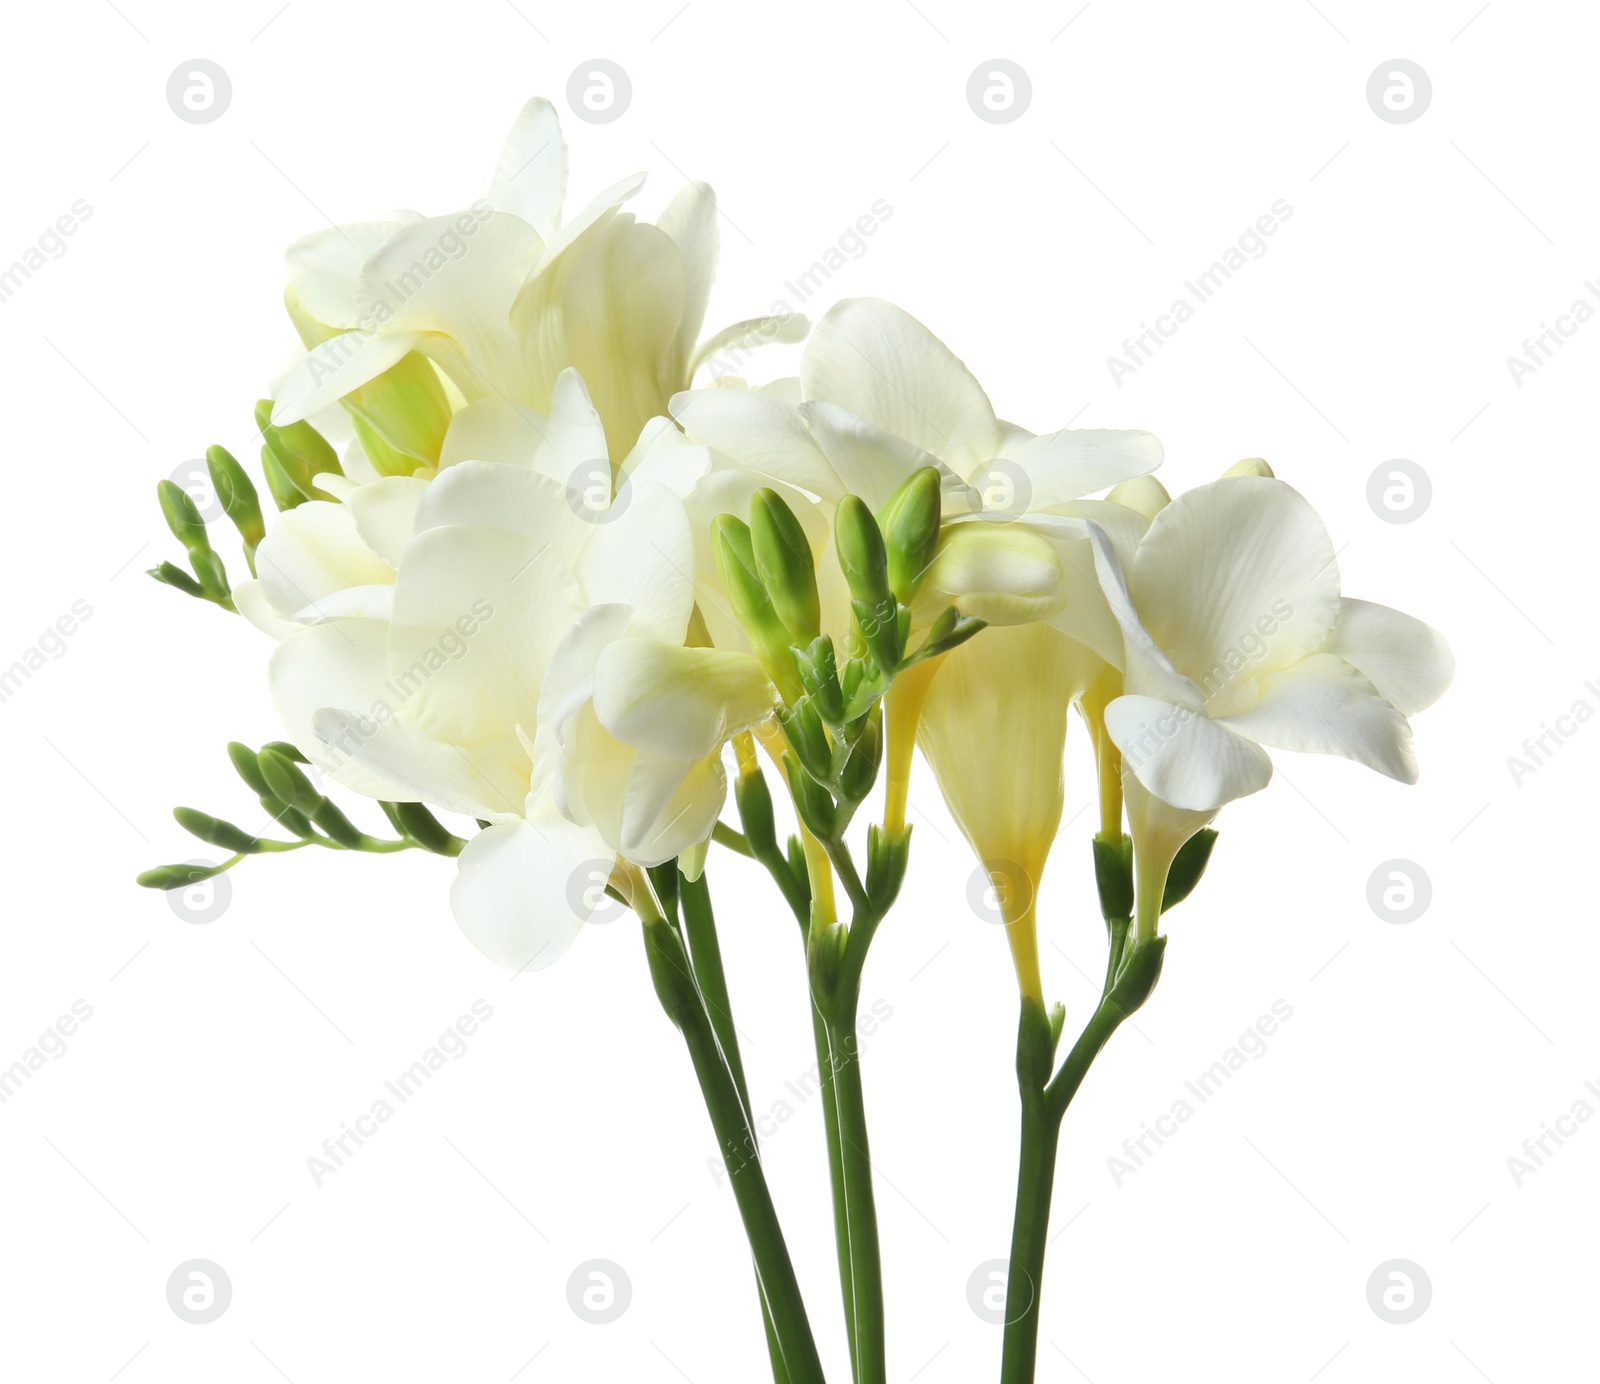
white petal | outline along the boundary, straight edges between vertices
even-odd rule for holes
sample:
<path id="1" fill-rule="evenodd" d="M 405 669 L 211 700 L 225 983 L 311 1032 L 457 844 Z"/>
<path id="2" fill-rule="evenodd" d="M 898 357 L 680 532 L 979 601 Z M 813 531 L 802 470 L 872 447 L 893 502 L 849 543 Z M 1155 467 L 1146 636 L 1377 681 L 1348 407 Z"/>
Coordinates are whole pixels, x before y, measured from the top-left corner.
<path id="1" fill-rule="evenodd" d="M 598 480 L 609 490 L 612 471 L 604 426 L 580 374 L 570 367 L 560 373 L 553 388 L 550 414 L 542 441 L 533 459 L 535 469 L 565 485 L 583 488 Z"/>
<path id="2" fill-rule="evenodd" d="M 490 207 L 513 214 L 530 224 L 546 242 L 556 233 L 567 184 L 566 149 L 557 113 L 549 101 L 535 97 L 522 108 L 509 134 L 498 161 L 487 197 Z"/>
<path id="3" fill-rule="evenodd" d="M 286 253 L 289 283 L 301 307 L 316 321 L 333 328 L 353 328 L 361 324 L 357 290 L 362 268 L 372 255 L 406 223 L 389 220 L 330 227 L 310 234 L 292 243 Z"/>
<path id="4" fill-rule="evenodd" d="M 1271 760 L 1258 745 L 1200 713 L 1151 697 L 1126 695 L 1112 700 L 1105 711 L 1106 731 L 1123 755 L 1124 765 L 1153 795 L 1176 807 L 1199 812 L 1211 811 L 1230 801 L 1260 790 L 1271 779 Z"/>
<path id="5" fill-rule="evenodd" d="M 1403 714 L 1377 692 L 1371 682 L 1342 658 L 1326 653 L 1312 655 L 1293 668 L 1264 677 L 1264 695 L 1256 709 L 1222 718 L 1221 723 L 1260 743 L 1294 751 L 1340 755 L 1407 784 L 1417 782 L 1417 766 L 1410 728 Z"/>
<path id="6" fill-rule="evenodd" d="M 1129 592 L 1145 627 L 1178 669 L 1195 681 L 1208 696 L 1232 681 L 1239 655 L 1244 654 L 1253 670 L 1288 667 L 1321 647 L 1335 620 L 1339 604 L 1339 579 L 1334 550 L 1323 523 L 1308 503 L 1286 483 L 1268 478 L 1247 476 L 1217 481 L 1182 494 L 1154 517 L 1127 575 Z"/>
<path id="7" fill-rule="evenodd" d="M 734 734 L 760 723 L 773 713 L 776 694 L 757 660 L 747 655 L 714 649 L 681 647 L 651 639 L 631 638 L 614 641 L 600 654 L 595 670 L 594 705 L 601 724 L 620 740 L 650 753 L 687 760 L 709 755 Z"/>
<path id="8" fill-rule="evenodd" d="M 510 757 L 518 726 L 533 726 L 542 678 L 554 649 L 582 607 L 575 582 L 565 566 L 537 541 L 501 529 L 435 528 L 419 534 L 406 553 L 397 583 L 389 653 L 390 679 L 407 693 L 410 712 L 437 738 L 461 745 L 499 745 Z"/>
<path id="9" fill-rule="evenodd" d="M 719 378 L 728 376 L 733 369 L 741 368 L 753 351 L 764 345 L 793 344 L 804 339 L 810 328 L 809 320 L 800 313 L 786 313 L 742 320 L 720 330 L 693 351 L 688 372 L 691 378 L 702 368 L 725 357 L 724 367 L 712 373 Z"/>
<path id="10" fill-rule="evenodd" d="M 677 245 L 685 267 L 685 287 L 684 308 L 678 336 L 678 350 L 682 359 L 688 361 L 702 329 L 719 253 L 719 232 L 715 191 L 706 182 L 691 182 L 679 191 L 658 218 L 656 224 Z"/>
<path id="11" fill-rule="evenodd" d="M 805 398 L 826 400 L 944 460 L 963 477 L 995 456 L 1001 433 L 988 398 L 966 367 L 923 325 L 902 310 L 880 299 L 845 299 L 829 311 L 815 329 L 804 354 L 801 375 Z"/>
<path id="12" fill-rule="evenodd" d="M 1001 455 L 1024 469 L 1031 492 L 1027 508 L 1040 508 L 1070 502 L 1130 478 L 1154 471 L 1161 463 L 1164 450 L 1152 433 L 1136 430 L 1063 430 L 1007 445 Z"/>
<path id="13" fill-rule="evenodd" d="M 840 499 L 846 490 L 796 409 L 775 397 L 752 391 L 729 389 L 700 389 L 677 394 L 670 403 L 672 415 L 691 437 L 750 470 L 808 491 L 830 501 Z"/>
<path id="14" fill-rule="evenodd" d="M 1129 594 L 1123 565 L 1112 537 L 1099 523 L 1090 521 L 1087 525 L 1098 581 L 1103 597 L 1122 630 L 1124 685 L 1134 693 L 1154 695 L 1197 711 L 1205 701 L 1193 683 L 1175 669 L 1164 651 L 1157 646 L 1142 623 Z"/>
<path id="15" fill-rule="evenodd" d="M 309 501 L 281 514 L 256 552 L 257 573 L 268 600 L 280 615 L 288 617 L 344 588 L 394 582 L 394 569 L 372 550 L 360 535 L 354 514 L 346 505 L 328 501 Z"/>
<path id="16" fill-rule="evenodd" d="M 654 755 L 641 751 L 634 758 L 624 805 L 620 853 L 641 866 L 651 867 L 662 864 L 709 838 L 726 797 L 726 775 L 719 756 L 714 754 L 694 761 Z"/>
<path id="17" fill-rule="evenodd" d="M 625 202 L 633 197 L 643 187 L 647 175 L 640 171 L 612 185 L 600 193 L 575 216 L 564 224 L 547 243 L 535 271 L 542 274 L 563 254 L 590 231 L 604 222 Z"/>
<path id="18" fill-rule="evenodd" d="M 360 536 L 372 551 L 392 567 L 398 568 L 402 556 L 414 533 L 418 510 L 430 482 L 411 476 L 394 476 L 354 489 L 346 503 L 353 516 Z"/>
<path id="19" fill-rule="evenodd" d="M 476 400 L 456 412 L 451 419 L 441 446 L 440 467 L 442 471 L 465 461 L 481 461 L 530 466 L 547 433 L 548 424 L 545 416 L 528 404 L 518 404 L 504 397 L 496 395 Z"/>
<path id="20" fill-rule="evenodd" d="M 1371 681 L 1381 695 L 1407 715 L 1415 714 L 1436 702 L 1452 682 L 1456 663 L 1444 636 L 1423 622 L 1389 607 L 1350 598 L 1342 598 L 1335 627 L 1325 649 L 1349 662 Z"/>
<path id="21" fill-rule="evenodd" d="M 651 420 L 642 431 L 639 440 L 620 468 L 620 476 L 633 483 L 647 482 L 660 485 L 681 500 L 686 500 L 693 492 L 698 482 L 711 469 L 710 449 L 685 437 L 669 417 L 662 416 Z"/>
<path id="22" fill-rule="evenodd" d="M 418 334 L 403 330 L 376 332 L 357 330 L 334 336 L 311 349 L 280 386 L 270 418 L 275 426 L 286 426 L 333 403 L 389 369 L 419 343 Z"/>
<path id="23" fill-rule="evenodd" d="M 867 422 L 834 403 L 814 399 L 800 405 L 800 412 L 846 491 L 857 496 L 876 512 L 900 485 L 920 469 L 934 465 L 959 486 L 959 479 L 936 457 L 900 437 Z"/>
<path id="24" fill-rule="evenodd" d="M 537 819 L 492 826 L 472 838 L 460 854 L 458 874 L 451 891 L 451 906 L 459 928 L 476 947 L 502 968 L 513 971 L 544 969 L 564 955 L 600 902 L 611 865 L 607 850 L 594 831 L 567 823 L 552 812 Z"/>
<path id="25" fill-rule="evenodd" d="M 298 621 L 279 614 L 273 607 L 261 582 L 255 578 L 234 583 L 232 590 L 235 606 L 254 626 L 275 639 L 283 639 L 303 628 Z"/>
<path id="26" fill-rule="evenodd" d="M 519 534 L 547 545 L 556 558 L 568 566 L 575 564 L 584 544 L 592 537 L 593 526 L 578 517 L 573 508 L 566 487 L 527 467 L 488 461 L 465 461 L 445 469 L 429 485 L 415 520 L 416 532 L 443 527 L 483 527 Z"/>
<path id="27" fill-rule="evenodd" d="M 640 632 L 676 643 L 683 639 L 695 601 L 695 541 L 682 502 L 659 485 L 642 482 L 628 484 L 601 521 L 592 525 L 592 534 L 579 557 L 576 572 L 588 603 L 621 603 L 635 608 Z"/>
<path id="28" fill-rule="evenodd" d="M 1061 609 L 1066 599 L 1061 564 L 1053 544 L 1019 524 L 1010 522 L 973 522 L 948 526 L 925 577 L 927 588 L 955 601 L 963 611 L 999 626 L 1046 619 Z"/>

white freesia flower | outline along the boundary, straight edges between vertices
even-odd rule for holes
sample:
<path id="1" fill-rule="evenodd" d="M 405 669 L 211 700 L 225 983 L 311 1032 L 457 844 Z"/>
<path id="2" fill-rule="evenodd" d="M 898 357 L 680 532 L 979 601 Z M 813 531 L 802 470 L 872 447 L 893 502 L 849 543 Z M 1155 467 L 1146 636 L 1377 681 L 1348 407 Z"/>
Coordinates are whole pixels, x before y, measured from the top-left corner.
<path id="1" fill-rule="evenodd" d="M 1263 746 L 1344 756 L 1407 784 L 1416 781 L 1417 768 L 1407 716 L 1435 702 L 1450 683 L 1454 662 L 1441 635 L 1418 620 L 1388 608 L 1342 597 L 1334 549 L 1321 520 L 1299 494 L 1280 480 L 1246 472 L 1185 493 L 1160 510 L 1131 552 L 1121 552 L 1103 527 L 1091 527 L 1097 572 L 1125 638 L 1124 693 L 1105 708 L 1105 728 L 1120 752 L 1136 858 L 1137 934 L 1153 936 L 1168 868 L 1178 848 L 1230 801 L 1265 787 L 1273 768 Z"/>
<path id="2" fill-rule="evenodd" d="M 321 339 L 280 390 L 272 420 L 281 426 L 353 392 L 414 353 L 430 358 L 468 405 L 452 418 L 442 460 L 476 456 L 470 438 L 486 424 L 502 433 L 531 411 L 548 414 L 557 377 L 568 366 L 581 372 L 603 421 L 612 454 L 620 457 L 711 352 L 744 341 L 799 339 L 804 318 L 756 319 L 734 326 L 698 348 L 719 241 L 714 193 L 704 184 L 690 184 L 675 197 L 655 226 L 618 211 L 643 185 L 638 173 L 601 192 L 570 220 L 561 220 L 567 179 L 565 147 L 554 108 L 542 98 L 526 104 L 510 133 L 485 199 L 454 215 L 427 218 L 413 213 L 314 233 L 289 249 L 291 307 L 306 336 Z"/>
<path id="3" fill-rule="evenodd" d="M 658 419 L 619 469 L 613 494 L 601 420 L 574 372 L 558 380 L 548 435 L 534 456 L 520 462 L 468 461 L 448 468 L 423 488 L 410 540 L 400 546 L 388 608 L 326 618 L 285 638 L 271 662 L 270 689 L 295 743 L 331 776 L 360 792 L 390 801 L 421 801 L 490 823 L 462 851 L 452 902 L 459 925 L 482 950 L 507 968 L 543 968 L 564 952 L 598 901 L 593 882 L 618 854 L 642 866 L 660 863 L 708 836 L 721 802 L 720 765 L 695 752 L 692 736 L 647 752 L 611 737 L 592 709 L 593 672 L 614 643 L 682 644 L 693 608 L 693 543 L 679 493 L 693 485 L 706 454 Z M 598 457 L 605 503 L 591 505 L 561 479 Z"/>
<path id="4" fill-rule="evenodd" d="M 1039 877 L 1060 819 L 1063 796 L 1061 764 L 1068 709 L 1121 651 L 1121 631 L 1099 593 L 1081 516 L 1091 514 L 1132 542 L 1145 521 L 1133 508 L 1084 502 L 1082 497 L 1152 471 L 1161 461 L 1160 443 L 1145 431 L 1063 430 L 1039 436 L 997 418 L 986 394 L 960 360 L 916 318 L 879 299 L 856 299 L 837 304 L 819 323 L 804 351 L 798 405 L 768 395 L 734 390 L 699 390 L 673 400 L 673 412 L 688 433 L 751 471 L 820 496 L 825 514 L 847 492 L 878 508 L 911 473 L 930 464 L 941 471 L 946 530 L 914 604 L 917 625 L 924 625 L 950 603 L 997 626 L 936 662 L 913 669 L 891 695 L 889 710 L 889 792 L 903 796 L 911 734 L 917 734 L 951 809 L 992 879 L 1024 990 L 1036 993 L 1039 981 L 1033 920 Z"/>

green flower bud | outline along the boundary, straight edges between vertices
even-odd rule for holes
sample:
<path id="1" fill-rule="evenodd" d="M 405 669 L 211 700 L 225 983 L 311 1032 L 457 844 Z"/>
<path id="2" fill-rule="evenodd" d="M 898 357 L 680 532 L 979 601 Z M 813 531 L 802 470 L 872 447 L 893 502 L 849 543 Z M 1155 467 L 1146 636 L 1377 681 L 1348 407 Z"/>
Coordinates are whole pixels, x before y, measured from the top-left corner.
<path id="1" fill-rule="evenodd" d="M 330 799 L 322 797 L 310 818 L 332 841 L 349 848 L 361 848 L 366 840 L 365 836 Z"/>
<path id="2" fill-rule="evenodd" d="M 436 467 L 452 411 L 438 372 L 427 358 L 412 352 L 372 380 L 350 392 L 340 402 L 351 417 L 354 430 L 367 458 L 381 475 L 410 475 L 420 466 Z M 314 319 L 303 309 L 292 289 L 285 292 L 285 306 L 296 329 L 308 351 L 340 332 Z"/>
<path id="3" fill-rule="evenodd" d="M 831 637 L 823 635 L 816 638 L 806 650 L 790 649 L 805 693 L 816 705 L 823 720 L 831 725 L 839 725 L 844 718 L 845 698 L 838 676 L 836 654 Z"/>
<path id="4" fill-rule="evenodd" d="M 392 807 L 391 819 L 402 833 L 433 853 L 449 856 L 458 856 L 465 843 L 445 828 L 427 807 L 420 803 L 407 802 L 385 805 L 386 810 Z"/>
<path id="5" fill-rule="evenodd" d="M 775 609 L 795 643 L 803 645 L 815 639 L 820 631 L 820 604 L 810 543 L 796 516 L 780 495 L 768 488 L 758 489 L 752 498 L 750 528 L 754 565 Z"/>
<path id="6" fill-rule="evenodd" d="M 808 964 L 811 980 L 816 993 L 823 996 L 831 996 L 835 991 L 842 968 L 850 930 L 842 923 L 834 922 L 822 928 L 814 926 L 809 929 Z"/>
<path id="7" fill-rule="evenodd" d="M 789 651 L 790 634 L 774 607 L 755 560 L 751 528 L 734 516 L 725 514 L 712 521 L 713 549 L 719 573 L 739 622 L 755 648 L 755 653 L 787 701 L 793 701 L 802 691 Z"/>
<path id="8" fill-rule="evenodd" d="M 785 761 L 790 789 L 801 821 L 820 840 L 831 840 L 837 824 L 837 811 L 832 795 L 808 773 L 794 753 L 786 752 Z"/>
<path id="9" fill-rule="evenodd" d="M 858 803 L 865 799 L 876 780 L 881 760 L 882 746 L 881 711 L 869 718 L 859 737 L 846 758 L 840 777 L 840 785 L 843 797 L 848 803 Z"/>
<path id="10" fill-rule="evenodd" d="M 244 542 L 247 556 L 253 560 L 254 550 L 265 537 L 265 529 L 256 489 L 238 461 L 222 446 L 213 446 L 207 449 L 206 459 L 213 486 L 225 513 L 239 532 Z"/>
<path id="11" fill-rule="evenodd" d="M 157 568 L 147 570 L 147 574 L 156 580 L 196 597 L 204 598 L 206 593 L 192 577 L 170 562 L 162 561 Z"/>
<path id="12" fill-rule="evenodd" d="M 793 705 L 780 708 L 777 714 L 786 738 L 794 753 L 812 776 L 824 780 L 832 777 L 832 748 L 821 717 L 815 704 L 809 696 L 800 696 Z"/>
<path id="13" fill-rule="evenodd" d="M 760 770 L 749 773 L 741 773 L 735 782 L 734 791 L 743 831 L 758 859 L 771 854 L 776 848 L 773 806 L 770 791 Z"/>
<path id="14" fill-rule="evenodd" d="M 939 540 L 942 502 L 940 473 L 932 466 L 921 468 L 899 487 L 879 511 L 878 522 L 886 545 L 889 586 L 901 602 L 909 604 L 933 559 Z"/>
<path id="15" fill-rule="evenodd" d="M 313 819 L 323 803 L 322 797 L 295 763 L 272 748 L 264 748 L 258 757 L 258 764 L 273 797 Z"/>
<path id="16" fill-rule="evenodd" d="M 170 530 L 192 559 L 197 555 L 208 555 L 211 550 L 205 525 L 189 495 L 172 480 L 163 480 L 158 483 L 158 496 L 163 515 Z"/>
<path id="17" fill-rule="evenodd" d="M 270 790 L 258 763 L 256 753 L 247 746 L 239 742 L 229 742 L 227 752 L 233 766 L 243 781 L 257 794 L 268 794 Z"/>
<path id="18" fill-rule="evenodd" d="M 174 819 L 188 832 L 205 842 L 235 853 L 252 854 L 260 852 L 263 846 L 259 839 L 233 824 L 193 809 L 180 807 L 173 810 Z"/>
<path id="19" fill-rule="evenodd" d="M 907 826 L 894 833 L 874 824 L 869 826 L 866 876 L 865 885 L 869 899 L 880 916 L 888 912 L 898 895 L 908 867 L 911 828 Z"/>
<path id="20" fill-rule="evenodd" d="M 332 496 L 314 485 L 314 476 L 325 473 L 343 474 L 336 452 L 315 428 L 304 420 L 281 427 L 271 424 L 271 400 L 259 400 L 256 407 L 256 421 L 264 440 L 263 465 L 267 466 L 267 455 L 271 456 L 281 473 L 302 496 L 307 499 L 330 500 Z M 273 479 L 269 471 L 269 487 Z"/>
<path id="21" fill-rule="evenodd" d="M 181 889 L 223 873 L 231 862 L 208 867 L 186 864 L 174 864 L 154 868 L 137 875 L 135 883 L 142 887 L 165 890 Z"/>
<path id="22" fill-rule="evenodd" d="M 891 596 L 888 575 L 887 556 L 881 531 L 866 504 L 854 495 L 846 495 L 839 504 L 835 518 L 835 536 L 838 559 L 854 599 L 870 606 L 878 606 Z"/>
<path id="23" fill-rule="evenodd" d="M 309 839 L 316 834 L 307 816 L 295 808 L 286 804 L 270 793 L 261 794 L 259 800 L 262 807 L 274 820 L 298 836 Z"/>

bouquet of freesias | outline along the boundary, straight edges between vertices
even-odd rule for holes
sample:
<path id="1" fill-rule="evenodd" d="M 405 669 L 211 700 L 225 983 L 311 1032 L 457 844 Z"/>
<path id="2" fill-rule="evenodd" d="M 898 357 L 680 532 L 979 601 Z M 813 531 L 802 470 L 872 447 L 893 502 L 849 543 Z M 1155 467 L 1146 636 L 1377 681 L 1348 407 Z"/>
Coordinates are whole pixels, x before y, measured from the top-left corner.
<path id="1" fill-rule="evenodd" d="M 535 99 L 518 116 L 485 197 L 452 216 L 408 214 L 314 233 L 289 248 L 286 304 L 306 356 L 257 412 L 265 486 L 278 512 L 269 530 L 252 479 L 222 447 L 207 453 L 216 500 L 243 540 L 243 571 L 229 574 L 189 493 L 162 481 L 160 503 L 189 569 L 164 561 L 152 576 L 247 619 L 277 641 L 267 677 L 288 738 L 228 753 L 281 832 L 267 837 L 186 808 L 177 821 L 228 858 L 148 871 L 141 884 L 180 889 L 252 856 L 307 848 L 456 856 L 449 906 L 465 937 L 502 968 L 534 970 L 555 964 L 610 895 L 638 915 L 653 988 L 687 1046 L 748 1236 L 775 1381 L 816 1384 L 824 1375 L 757 1147 L 706 878 L 713 845 L 758 860 L 799 927 L 820 1072 L 842 1298 L 856 1384 L 884 1384 L 884 1302 L 857 1020 L 863 966 L 899 894 L 912 849 L 905 811 L 916 746 L 991 882 L 1019 983 L 1020 1164 L 1000 1379 L 1032 1380 L 1056 1148 L 1064 1113 L 1099 1051 L 1158 984 L 1166 940 L 1160 920 L 1199 883 L 1222 806 L 1269 784 L 1272 748 L 1342 755 L 1408 784 L 1418 774 L 1408 717 L 1442 695 L 1453 661 L 1438 633 L 1394 609 L 1343 596 L 1331 538 L 1309 503 L 1257 458 L 1173 499 L 1156 479 L 1162 447 L 1146 431 L 1028 430 L 1002 420 L 962 362 L 912 316 L 879 299 L 840 301 L 813 328 L 796 315 L 756 317 L 706 335 L 704 320 L 719 238 L 712 189 L 687 185 L 652 225 L 623 209 L 644 178 L 617 182 L 565 220 L 566 151 L 552 106 Z M 1063 753 L 1074 706 L 1094 745 L 1100 814 L 1092 849 L 1108 945 L 1102 996 L 1075 1037 L 1041 986 L 1035 900 L 1063 810 Z M 703 367 L 808 333 L 799 376 L 757 386 Z M 378 801 L 391 829 L 369 835 L 313 783 L 314 776 Z M 779 840 L 774 798 L 788 801 L 796 831 Z"/>

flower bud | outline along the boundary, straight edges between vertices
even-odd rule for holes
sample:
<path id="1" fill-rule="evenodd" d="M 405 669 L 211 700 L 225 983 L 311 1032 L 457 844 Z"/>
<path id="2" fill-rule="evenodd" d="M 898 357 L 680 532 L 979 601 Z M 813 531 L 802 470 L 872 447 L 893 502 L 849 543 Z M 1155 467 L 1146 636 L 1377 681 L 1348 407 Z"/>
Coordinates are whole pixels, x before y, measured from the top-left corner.
<path id="1" fill-rule="evenodd" d="M 253 569 L 253 551 L 265 538 L 265 529 L 256 489 L 239 463 L 225 448 L 213 445 L 206 452 L 207 465 L 216 495 L 225 513 L 240 533 Z"/>
<path id="2" fill-rule="evenodd" d="M 847 495 L 839 502 L 835 519 L 835 536 L 838 559 L 854 600 L 876 607 L 891 596 L 888 576 L 887 557 L 882 534 L 876 521 L 864 502 L 854 495 Z"/>
<path id="3" fill-rule="evenodd" d="M 730 514 L 719 515 L 712 524 L 713 549 L 718 570 L 738 621 L 753 644 L 754 652 L 787 701 L 793 701 L 801 690 L 789 651 L 791 635 L 777 613 L 757 569 L 750 527 Z"/>
<path id="4" fill-rule="evenodd" d="M 261 840 L 233 824 L 193 809 L 180 807 L 173 810 L 173 816 L 180 826 L 204 842 L 235 853 L 249 854 L 258 853 L 262 848 Z"/>
<path id="5" fill-rule="evenodd" d="M 258 757 L 258 764 L 273 797 L 314 819 L 324 800 L 299 768 L 292 760 L 269 747 L 262 750 Z"/>
<path id="6" fill-rule="evenodd" d="M 778 716 L 788 742 L 794 754 L 811 775 L 819 779 L 830 779 L 832 772 L 832 748 L 816 705 L 809 696 L 800 696 L 792 706 L 779 709 Z"/>
<path id="7" fill-rule="evenodd" d="M 223 873 L 228 867 L 227 862 L 210 867 L 181 863 L 153 868 L 136 876 L 135 883 L 142 887 L 166 890 L 180 889 Z"/>
<path id="8" fill-rule="evenodd" d="M 772 798 L 762 772 L 758 768 L 752 772 L 740 774 L 736 780 L 734 790 L 741 823 L 745 836 L 758 859 L 776 850 L 776 841 Z"/>
<path id="9" fill-rule="evenodd" d="M 805 650 L 790 648 L 805 693 L 815 704 L 823 721 L 836 726 L 844 719 L 845 697 L 839 680 L 835 649 L 831 637 L 823 635 L 813 640 L 809 648 Z"/>
<path id="10" fill-rule="evenodd" d="M 820 633 L 820 604 L 810 543 L 794 513 L 780 495 L 768 488 L 761 488 L 752 496 L 750 528 L 753 556 L 757 572 L 776 611 L 795 643 L 806 645 Z"/>
<path id="11" fill-rule="evenodd" d="M 197 555 L 210 554 L 210 545 L 205 525 L 189 495 L 172 480 L 163 480 L 158 483 L 158 496 L 163 515 L 170 530 L 192 559 Z"/>
<path id="12" fill-rule="evenodd" d="M 909 604 L 936 552 L 939 538 L 942 500 L 940 475 L 936 467 L 922 467 L 899 487 L 879 511 L 877 518 L 887 549 L 887 573 L 890 587 L 901 602 Z"/>
<path id="13" fill-rule="evenodd" d="M 274 497 L 279 499 L 279 491 L 268 463 L 268 456 L 279 472 L 304 499 L 330 500 L 334 497 L 314 486 L 314 476 L 325 473 L 343 474 L 337 455 L 333 448 L 312 425 L 303 420 L 281 427 L 271 424 L 272 401 L 261 400 L 257 402 L 255 418 L 264 440 L 262 459 Z M 293 504 L 285 506 L 280 498 L 280 508 L 293 508 Z"/>
<path id="14" fill-rule="evenodd" d="M 837 811 L 832 795 L 807 772 L 793 752 L 786 752 L 784 759 L 790 789 L 800 821 L 820 840 L 832 840 L 837 824 Z"/>
<path id="15" fill-rule="evenodd" d="M 881 915 L 888 912 L 898 895 L 909 863 L 910 826 L 905 826 L 896 832 L 874 825 L 869 826 L 865 888 L 875 911 Z"/>

